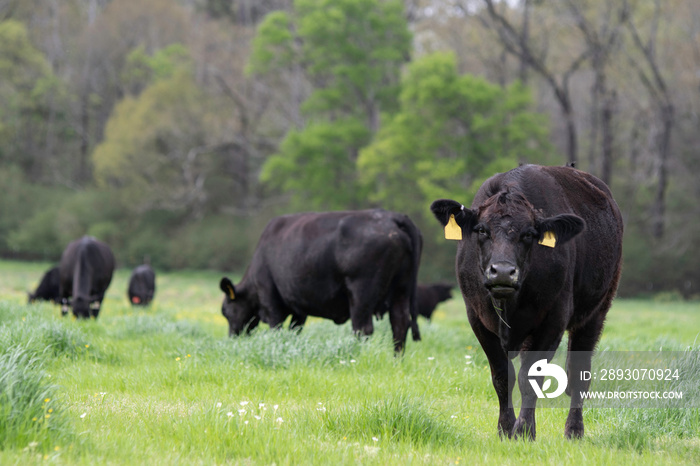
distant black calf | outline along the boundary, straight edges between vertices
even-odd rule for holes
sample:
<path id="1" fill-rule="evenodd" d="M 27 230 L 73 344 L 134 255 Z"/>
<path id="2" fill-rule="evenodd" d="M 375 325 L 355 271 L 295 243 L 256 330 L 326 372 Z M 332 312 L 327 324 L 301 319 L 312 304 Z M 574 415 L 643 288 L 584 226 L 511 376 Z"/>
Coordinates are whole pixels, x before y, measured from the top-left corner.
<path id="1" fill-rule="evenodd" d="M 430 320 L 432 315 L 438 304 L 452 298 L 451 291 L 454 285 L 443 283 L 437 283 L 428 285 L 418 284 L 417 287 L 417 298 L 418 314 L 421 315 Z"/>
<path id="2" fill-rule="evenodd" d="M 60 303 L 59 282 L 59 267 L 55 266 L 45 272 L 36 290 L 32 293 L 28 293 L 28 302 L 31 303 L 37 300 L 51 301 L 55 303 Z"/>
<path id="3" fill-rule="evenodd" d="M 351 319 L 353 331 L 367 336 L 373 333 L 372 315 L 388 310 L 396 352 L 403 351 L 408 328 L 412 328 L 414 340 L 419 338 L 416 316 L 416 281 L 422 247 L 422 238 L 419 230 L 407 216 L 378 209 L 374 210 L 296 214 L 278 217 L 270 221 L 263 232 L 249 267 L 240 283 L 234 286 L 228 278 L 223 277 L 219 285 L 225 296 L 221 311 L 229 322 L 229 334 L 234 335 L 253 328 L 261 321 L 278 328 L 291 314 L 291 327 L 301 327 L 309 315 L 331 319 L 339 325 Z"/>
<path id="4" fill-rule="evenodd" d="M 153 298 L 155 291 L 155 273 L 149 264 L 144 264 L 137 267 L 133 270 L 129 281 L 128 290 L 128 294 L 129 300 L 132 305 L 141 305 L 145 306 L 150 304 Z"/>
<path id="5" fill-rule="evenodd" d="M 70 305 L 74 315 L 80 318 L 97 317 L 106 291 L 111 281 L 115 265 L 114 257 L 108 245 L 91 237 L 85 236 L 70 243 L 63 252 L 59 267 L 59 293 L 65 315 Z"/>

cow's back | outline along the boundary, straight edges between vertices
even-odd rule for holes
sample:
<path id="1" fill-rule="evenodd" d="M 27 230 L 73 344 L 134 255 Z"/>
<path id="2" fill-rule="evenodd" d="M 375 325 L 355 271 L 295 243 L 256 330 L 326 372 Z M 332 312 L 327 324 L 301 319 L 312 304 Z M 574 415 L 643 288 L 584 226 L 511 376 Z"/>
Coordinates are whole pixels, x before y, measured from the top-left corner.
<path id="1" fill-rule="evenodd" d="M 99 241 L 94 238 L 85 236 L 69 244 L 63 252 L 59 267 L 60 288 L 62 297 L 75 296 L 79 294 L 86 298 L 98 294 L 103 294 L 110 284 L 115 265 L 115 260 L 110 248 L 106 244 Z"/>
<path id="2" fill-rule="evenodd" d="M 246 280 L 252 280 L 263 293 L 277 293 L 287 306 L 305 314 L 331 318 L 340 321 L 348 318 L 346 280 L 372 276 L 377 268 L 383 268 L 390 274 L 406 264 L 406 271 L 411 270 L 406 261 L 412 252 L 410 242 L 397 223 L 403 221 L 401 214 L 379 210 L 292 214 L 275 218 L 267 226 L 263 232 L 246 275 Z"/>

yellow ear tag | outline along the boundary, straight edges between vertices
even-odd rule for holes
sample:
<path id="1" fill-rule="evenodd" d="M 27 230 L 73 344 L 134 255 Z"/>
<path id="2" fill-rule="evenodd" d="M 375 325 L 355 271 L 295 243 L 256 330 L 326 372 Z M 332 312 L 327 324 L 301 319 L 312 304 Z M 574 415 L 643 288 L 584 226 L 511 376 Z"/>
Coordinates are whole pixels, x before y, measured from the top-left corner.
<path id="1" fill-rule="evenodd" d="M 547 231 L 546 233 L 545 231 L 544 237 L 537 243 L 548 247 L 554 248 L 556 244 L 556 238 L 555 234 L 551 231 Z"/>
<path id="2" fill-rule="evenodd" d="M 451 214 L 449 220 L 444 229 L 445 233 L 445 239 L 452 240 L 462 240 L 462 230 L 460 226 L 456 222 L 454 214 Z"/>
<path id="3" fill-rule="evenodd" d="M 235 300 L 235 296 L 233 288 L 229 288 L 228 291 L 229 296 L 231 300 Z"/>

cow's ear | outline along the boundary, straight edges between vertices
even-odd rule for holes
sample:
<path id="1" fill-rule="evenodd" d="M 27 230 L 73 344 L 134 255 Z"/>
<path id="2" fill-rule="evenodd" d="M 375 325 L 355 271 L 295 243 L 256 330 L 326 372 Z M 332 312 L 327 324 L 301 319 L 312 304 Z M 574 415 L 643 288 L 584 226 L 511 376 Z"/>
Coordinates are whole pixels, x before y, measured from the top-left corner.
<path id="1" fill-rule="evenodd" d="M 539 220 L 537 223 L 537 229 L 539 236 L 540 244 L 545 244 L 551 236 L 549 232 L 553 233 L 555 237 L 555 244 L 560 245 L 564 244 L 575 237 L 585 229 L 585 222 L 581 217 L 571 214 L 561 214 L 555 216 Z M 551 247 L 555 246 L 553 243 Z"/>
<path id="2" fill-rule="evenodd" d="M 447 225 L 452 215 L 454 215 L 455 220 L 462 230 L 469 234 L 475 225 L 478 217 L 478 214 L 471 210 L 466 208 L 460 203 L 453 200 L 440 199 L 433 202 L 430 208 L 432 212 L 438 220 L 443 226 Z"/>
<path id="3" fill-rule="evenodd" d="M 235 300 L 236 296 L 236 292 L 235 288 L 233 284 L 228 277 L 223 277 L 220 282 L 220 288 L 226 295 L 230 300 Z"/>

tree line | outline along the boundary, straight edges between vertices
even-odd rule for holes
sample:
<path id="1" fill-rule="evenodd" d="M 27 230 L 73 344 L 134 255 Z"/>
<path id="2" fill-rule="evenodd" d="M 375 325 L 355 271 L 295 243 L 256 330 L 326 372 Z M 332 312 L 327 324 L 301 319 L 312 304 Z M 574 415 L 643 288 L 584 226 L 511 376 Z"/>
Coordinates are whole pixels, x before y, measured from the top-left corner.
<path id="1" fill-rule="evenodd" d="M 690 0 L 543 1 L 445 0 L 0 0 L 0 183 L 6 192 L 0 199 L 0 255 L 53 261 L 71 239 L 89 233 L 111 244 L 121 265 L 134 265 L 147 256 L 158 268 L 214 268 L 242 272 L 267 219 L 284 212 L 382 207 L 408 213 L 423 231 L 426 247 L 421 273 L 423 281 L 453 276 L 453 250 L 444 241 L 427 207 L 433 199 L 450 196 L 467 204 L 485 178 L 523 163 L 574 164 L 608 182 L 625 216 L 625 261 L 621 294 L 666 293 L 697 296 L 700 273 L 695 265 L 698 249 L 699 156 L 700 13 Z"/>

